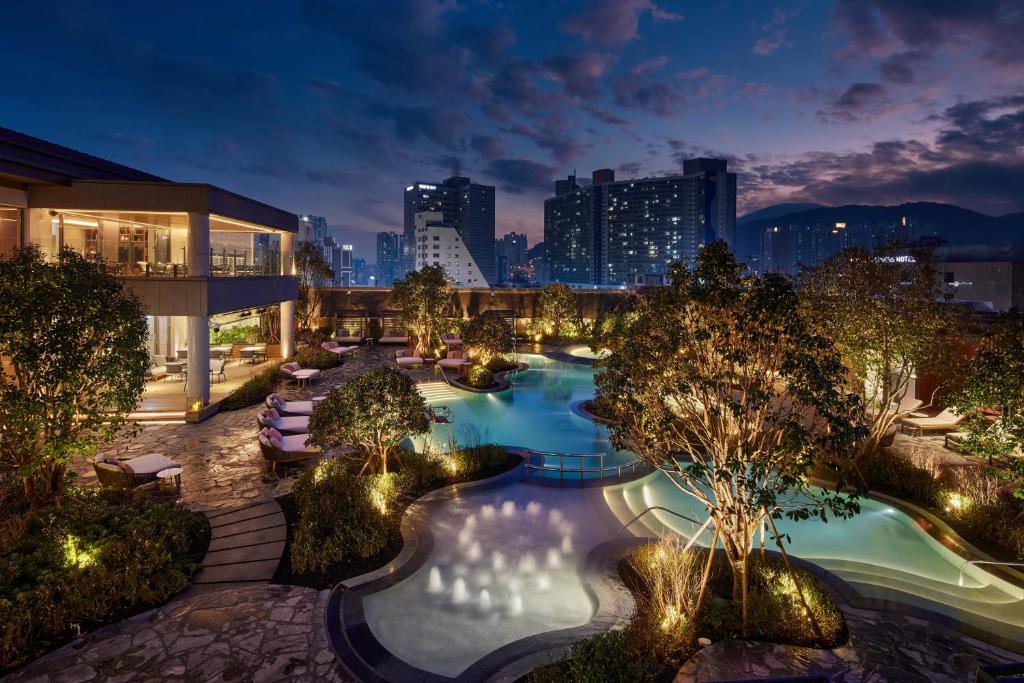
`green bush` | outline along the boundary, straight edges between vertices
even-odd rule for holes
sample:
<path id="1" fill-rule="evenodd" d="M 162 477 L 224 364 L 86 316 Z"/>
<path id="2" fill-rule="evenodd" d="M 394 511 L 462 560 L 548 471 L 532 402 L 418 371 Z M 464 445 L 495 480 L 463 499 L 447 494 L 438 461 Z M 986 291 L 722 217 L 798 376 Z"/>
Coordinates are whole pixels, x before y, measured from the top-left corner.
<path id="1" fill-rule="evenodd" d="M 298 363 L 304 368 L 310 368 L 322 370 L 327 369 L 341 365 L 343 361 L 339 354 L 329 352 L 321 348 L 308 347 L 308 348 L 299 349 L 291 360 Z"/>
<path id="2" fill-rule="evenodd" d="M 882 449 L 862 457 L 858 467 L 868 486 L 927 507 L 936 507 L 943 487 L 930 471 L 915 465 L 902 455 Z"/>
<path id="3" fill-rule="evenodd" d="M 376 555 L 386 547 L 389 536 L 400 522 L 396 501 L 403 491 L 402 478 L 395 474 L 355 475 L 342 459 L 329 458 L 306 470 L 295 483 L 293 491 L 298 517 L 291 548 L 292 571 L 299 574 L 321 571 L 352 556 L 366 558 Z"/>
<path id="4" fill-rule="evenodd" d="M 468 373 L 468 385 L 475 388 L 490 388 L 494 383 L 494 375 L 492 371 L 483 366 L 473 366 Z"/>
<path id="5" fill-rule="evenodd" d="M 75 499 L 66 498 L 63 507 L 36 509 L 27 513 L 25 531 L 10 551 L 0 557 L 0 671 L 20 666 L 73 636 L 73 623 L 90 629 L 162 603 L 186 586 L 202 558 L 208 539 L 208 528 L 203 517 L 171 503 L 131 502 L 128 498 L 107 493 L 76 492 Z"/>
<path id="6" fill-rule="evenodd" d="M 224 344 L 248 344 L 255 343 L 260 341 L 260 329 L 258 325 L 235 325 L 237 326 L 226 327 L 210 332 L 210 343 L 215 345 Z"/>
<path id="7" fill-rule="evenodd" d="M 624 629 L 609 632 L 580 641 L 573 645 L 568 656 L 559 662 L 536 669 L 528 677 L 529 683 L 562 683 L 566 682 L 593 683 L 626 683 L 656 681 L 660 679 L 663 666 L 661 658 L 645 646 L 644 640 L 637 627 L 631 625 Z"/>
<path id="8" fill-rule="evenodd" d="M 515 369 L 517 365 L 511 358 L 502 355 L 491 358 L 490 361 L 485 364 L 485 367 L 494 373 Z"/>
<path id="9" fill-rule="evenodd" d="M 460 473 L 473 473 L 496 469 L 507 462 L 507 452 L 504 446 L 493 444 L 484 444 L 465 448 L 457 449 L 454 455 L 456 459 Z"/>
<path id="10" fill-rule="evenodd" d="M 221 402 L 220 411 L 230 411 L 248 407 L 263 402 L 267 396 L 275 391 L 279 380 L 279 367 L 273 367 L 258 373 L 238 387 Z"/>
<path id="11" fill-rule="evenodd" d="M 981 545 L 999 549 L 1005 552 L 1007 561 L 1024 561 L 1024 518 L 1017 518 L 1018 508 L 1013 499 L 1008 496 L 1003 496 L 993 502 L 986 504 L 973 503 L 961 509 L 946 511 L 953 526 L 967 538 Z"/>
<path id="12" fill-rule="evenodd" d="M 495 312 L 488 311 L 472 317 L 462 334 L 463 343 L 475 360 L 485 365 L 489 364 L 494 358 L 502 355 L 512 350 L 513 333 L 511 327 L 505 319 Z"/>

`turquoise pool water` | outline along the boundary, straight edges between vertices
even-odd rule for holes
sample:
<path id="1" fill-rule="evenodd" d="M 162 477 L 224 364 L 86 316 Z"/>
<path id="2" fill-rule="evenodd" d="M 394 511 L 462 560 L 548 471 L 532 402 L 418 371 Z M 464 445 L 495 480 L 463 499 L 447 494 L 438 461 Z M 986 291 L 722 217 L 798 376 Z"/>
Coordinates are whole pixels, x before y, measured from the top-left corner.
<path id="1" fill-rule="evenodd" d="M 577 454 L 606 453 L 606 464 L 629 462 L 635 458 L 629 452 L 617 452 L 610 446 L 608 428 L 573 413 L 570 407 L 573 403 L 594 398 L 594 370 L 588 366 L 561 362 L 533 354 L 523 354 L 519 357 L 529 365 L 529 369 L 506 377 L 512 384 L 512 388 L 501 392 L 481 394 L 459 391 L 459 398 L 430 401 L 433 406 L 444 405 L 451 411 L 455 435 L 460 443 L 477 441 L 490 442 L 542 451 Z M 437 445 L 447 442 L 447 426 L 433 425 L 431 437 Z"/>

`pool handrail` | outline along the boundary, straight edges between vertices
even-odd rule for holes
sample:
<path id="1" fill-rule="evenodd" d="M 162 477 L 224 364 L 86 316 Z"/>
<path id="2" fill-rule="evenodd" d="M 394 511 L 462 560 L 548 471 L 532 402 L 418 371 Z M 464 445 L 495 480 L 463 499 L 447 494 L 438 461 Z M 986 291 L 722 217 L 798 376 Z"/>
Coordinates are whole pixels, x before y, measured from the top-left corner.
<path id="1" fill-rule="evenodd" d="M 559 481 L 564 482 L 566 473 L 579 476 L 570 478 L 577 479 L 582 482 L 586 478 L 582 475 L 597 473 L 597 480 L 603 480 L 608 472 L 609 478 L 614 471 L 614 478 L 622 478 L 624 469 L 627 475 L 635 471 L 637 467 L 647 465 L 644 461 L 638 458 L 626 463 L 604 466 L 605 452 L 579 454 L 552 452 L 527 449 L 527 459 L 524 465 L 528 478 L 533 471 L 552 472 L 559 472 Z M 583 460 L 588 458 L 598 458 L 598 467 L 584 467 Z M 578 461 L 578 466 L 574 468 L 565 468 L 565 460 L 574 458 Z M 558 458 L 558 466 L 545 464 L 545 458 Z M 534 462 L 534 456 L 540 456 L 539 462 Z"/>
<path id="2" fill-rule="evenodd" d="M 646 508 L 626 522 L 618 533 L 619 536 L 628 529 L 635 522 L 648 513 L 656 510 L 664 512 L 698 525 L 699 529 L 692 537 L 696 538 L 708 524 L 711 518 L 702 523 L 690 517 L 660 505 L 654 505 Z"/>
<path id="3" fill-rule="evenodd" d="M 974 560 L 966 560 L 961 564 L 959 572 L 958 584 L 959 588 L 964 586 L 964 578 L 965 572 L 968 566 L 989 565 L 1024 567 L 1024 562 L 1014 562 L 976 559 Z"/>

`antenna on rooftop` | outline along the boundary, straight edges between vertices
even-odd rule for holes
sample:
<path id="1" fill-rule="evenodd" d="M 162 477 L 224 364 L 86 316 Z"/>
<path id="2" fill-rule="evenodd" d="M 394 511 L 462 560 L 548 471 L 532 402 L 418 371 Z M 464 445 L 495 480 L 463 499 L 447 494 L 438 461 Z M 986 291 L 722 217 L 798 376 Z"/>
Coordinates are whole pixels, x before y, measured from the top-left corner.
<path id="1" fill-rule="evenodd" d="M 459 159 L 454 156 L 452 164 L 452 177 L 457 177 L 461 174 L 459 173 L 460 169 Z"/>

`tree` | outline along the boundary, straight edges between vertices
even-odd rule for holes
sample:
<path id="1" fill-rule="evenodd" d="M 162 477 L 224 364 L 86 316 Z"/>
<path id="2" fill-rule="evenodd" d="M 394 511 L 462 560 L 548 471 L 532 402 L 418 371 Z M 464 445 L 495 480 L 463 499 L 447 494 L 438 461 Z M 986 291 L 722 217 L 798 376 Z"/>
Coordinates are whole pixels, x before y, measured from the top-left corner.
<path id="1" fill-rule="evenodd" d="M 559 339 L 562 335 L 563 327 L 567 324 L 579 327 L 580 317 L 578 313 L 575 295 L 572 290 L 567 284 L 552 283 L 545 286 L 541 294 L 540 300 L 541 316 L 549 333 Z"/>
<path id="2" fill-rule="evenodd" d="M 490 363 L 492 359 L 500 357 L 509 352 L 512 348 L 513 334 L 510 326 L 504 318 L 493 310 L 476 315 L 471 319 L 462 334 L 463 343 L 475 358 L 484 365 Z"/>
<path id="3" fill-rule="evenodd" d="M 0 467 L 18 472 L 27 498 L 36 505 L 60 498 L 68 465 L 75 456 L 88 454 L 100 443 L 111 440 L 140 400 L 150 362 L 145 312 L 138 299 L 98 261 L 87 259 L 70 248 L 63 249 L 57 262 L 46 262 L 39 248 L 33 246 L 15 250 L 9 258 L 0 261 Z"/>
<path id="4" fill-rule="evenodd" d="M 396 449 L 405 438 L 428 432 L 431 422 L 425 401 L 410 378 L 399 370 L 387 367 L 378 367 L 337 387 L 316 407 L 309 423 L 310 442 L 325 449 L 355 446 L 356 452 L 351 456 L 361 462 L 360 474 L 365 471 L 387 473 L 389 458 L 396 455 Z"/>
<path id="5" fill-rule="evenodd" d="M 928 368 L 934 372 L 951 366 L 951 335 L 955 328 L 955 320 L 950 307 L 940 302 L 937 274 L 924 254 L 908 258 L 899 257 L 891 246 L 871 252 L 861 249 L 846 249 L 818 267 L 804 271 L 800 277 L 803 311 L 819 333 L 833 339 L 851 376 L 847 386 L 860 396 L 862 410 L 860 418 L 868 433 L 859 446 L 858 457 L 875 451 L 896 422 L 911 411 L 904 402 L 916 372 Z"/>
<path id="6" fill-rule="evenodd" d="M 756 531 L 776 519 L 853 515 L 860 507 L 841 481 L 835 491 L 810 489 L 804 477 L 824 460 L 841 461 L 860 433 L 852 419 L 858 398 L 840 391 L 844 370 L 829 340 L 811 330 L 798 309 L 797 294 L 782 276 L 745 277 L 725 243 L 715 242 L 700 252 L 692 272 L 678 262 L 671 267 L 671 286 L 649 289 L 637 298 L 636 309 L 624 319 L 626 333 L 607 337 L 610 356 L 597 362 L 597 399 L 609 414 L 614 446 L 629 449 L 665 474 L 679 490 L 703 504 L 716 528 L 732 570 L 734 600 L 741 602 L 745 630 L 747 621 L 748 560 Z"/>
<path id="7" fill-rule="evenodd" d="M 968 364 L 962 385 L 951 397 L 951 403 L 965 418 L 963 448 L 967 451 L 988 459 L 997 477 L 1007 483 L 1015 497 L 1024 501 L 1024 459 L 1013 455 L 1024 451 L 1024 313 L 1014 310 L 1000 315 L 982 339 L 974 357 Z M 985 416 L 984 410 L 998 410 L 1002 413 L 993 425 Z"/>
<path id="8" fill-rule="evenodd" d="M 334 272 L 314 243 L 307 241 L 299 241 L 296 246 L 294 256 L 295 271 L 299 282 L 299 289 L 296 310 L 297 323 L 300 329 L 308 330 L 313 327 L 313 319 L 320 311 L 325 289 L 334 277 Z"/>
<path id="9" fill-rule="evenodd" d="M 440 334 L 446 327 L 454 289 L 452 281 L 441 266 L 426 266 L 417 271 L 409 272 L 404 279 L 395 281 L 390 299 L 402 312 L 403 320 L 415 338 L 415 351 L 421 355 L 430 353 L 440 345 Z"/>

